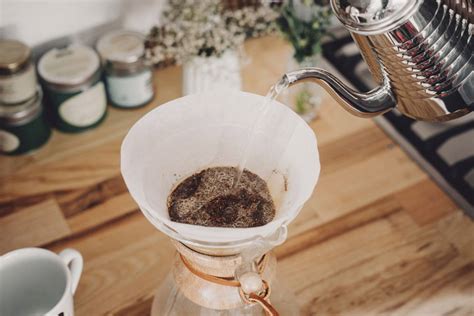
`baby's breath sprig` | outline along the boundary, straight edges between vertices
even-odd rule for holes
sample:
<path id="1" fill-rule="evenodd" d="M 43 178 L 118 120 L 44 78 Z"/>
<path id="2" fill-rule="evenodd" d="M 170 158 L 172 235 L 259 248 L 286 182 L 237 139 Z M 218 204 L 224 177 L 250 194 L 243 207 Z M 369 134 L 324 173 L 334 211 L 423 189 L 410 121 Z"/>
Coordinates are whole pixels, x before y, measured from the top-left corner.
<path id="1" fill-rule="evenodd" d="M 220 56 L 230 49 L 238 49 L 242 44 L 245 38 L 259 36 L 275 32 L 276 28 L 275 21 L 279 14 L 270 7 L 262 5 L 257 7 L 245 7 L 235 10 L 226 10 L 220 0 L 170 0 L 167 7 L 163 12 L 160 26 L 153 27 L 148 36 L 147 41 L 146 57 L 154 64 L 165 63 L 172 60 L 180 65 L 194 56 L 210 57 L 215 56 Z"/>

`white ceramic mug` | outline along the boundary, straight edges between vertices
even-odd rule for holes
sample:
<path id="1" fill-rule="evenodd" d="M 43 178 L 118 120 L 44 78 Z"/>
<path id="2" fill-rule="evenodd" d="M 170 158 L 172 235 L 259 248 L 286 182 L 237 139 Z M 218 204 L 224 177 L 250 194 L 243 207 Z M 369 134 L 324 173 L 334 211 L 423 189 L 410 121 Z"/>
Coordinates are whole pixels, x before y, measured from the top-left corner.
<path id="1" fill-rule="evenodd" d="M 78 285 L 83 266 L 83 260 L 81 254 L 73 249 L 65 249 L 59 255 L 45 249 L 37 248 L 24 248 L 12 251 L 0 257 L 0 315 L 5 316 L 35 316 L 39 315 L 70 316 L 74 315 L 73 304 L 73 295 Z"/>

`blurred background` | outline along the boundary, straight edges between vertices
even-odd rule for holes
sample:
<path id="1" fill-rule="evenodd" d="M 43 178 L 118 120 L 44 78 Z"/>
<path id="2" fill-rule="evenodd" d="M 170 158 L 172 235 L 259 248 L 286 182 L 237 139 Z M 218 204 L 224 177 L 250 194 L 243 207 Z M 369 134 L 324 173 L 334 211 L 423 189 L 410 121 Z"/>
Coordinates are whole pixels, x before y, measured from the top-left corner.
<path id="1" fill-rule="evenodd" d="M 67 36 L 79 36 L 83 32 L 99 33 L 103 26 L 105 29 L 119 27 L 136 30 L 146 33 L 151 27 L 157 23 L 165 1 L 143 0 L 136 1 L 130 0 L 68 0 L 64 1 L 58 0 L 2 0 L 0 9 L 1 15 L 0 24 L 2 37 L 18 39 L 31 46 L 36 46 L 52 40 Z"/>

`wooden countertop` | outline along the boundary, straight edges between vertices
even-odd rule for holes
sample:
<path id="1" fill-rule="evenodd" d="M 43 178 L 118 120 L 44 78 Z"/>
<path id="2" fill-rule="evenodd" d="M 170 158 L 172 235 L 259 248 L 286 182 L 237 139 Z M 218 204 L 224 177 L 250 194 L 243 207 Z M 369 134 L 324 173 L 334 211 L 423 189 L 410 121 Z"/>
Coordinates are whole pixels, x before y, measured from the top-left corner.
<path id="1" fill-rule="evenodd" d="M 474 225 L 420 168 L 370 120 L 357 118 L 347 113 L 326 95 L 320 116 L 312 125 L 318 138 L 322 169 L 320 180 L 312 197 L 289 228 L 289 240 L 275 250 L 279 261 L 279 276 L 296 294 L 304 314 L 333 315 L 474 315 Z M 155 106 L 181 96 L 181 69 L 175 66 L 156 72 L 157 96 L 151 104 L 139 110 L 123 110 L 111 109 L 105 122 L 95 130 L 77 135 L 62 134 L 56 131 L 47 145 L 31 156 L 0 157 L 0 254 L 22 247 L 37 246 L 59 251 L 67 246 L 78 249 L 85 258 L 85 267 L 75 298 L 76 315 L 148 315 L 154 293 L 171 266 L 173 249 L 166 236 L 155 229 L 143 216 L 127 192 L 119 171 L 119 150 L 121 142 L 131 125 Z M 246 49 L 251 61 L 243 67 L 244 90 L 264 94 L 285 70 L 290 50 L 279 38 L 265 38 L 247 42 Z"/>

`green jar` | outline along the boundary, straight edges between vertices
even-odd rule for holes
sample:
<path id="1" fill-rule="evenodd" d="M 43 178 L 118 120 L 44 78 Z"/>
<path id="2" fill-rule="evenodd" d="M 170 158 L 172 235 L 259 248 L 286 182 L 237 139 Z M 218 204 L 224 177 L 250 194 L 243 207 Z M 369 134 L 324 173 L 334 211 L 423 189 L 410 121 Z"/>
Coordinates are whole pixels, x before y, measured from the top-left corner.
<path id="1" fill-rule="evenodd" d="M 11 105 L 0 104 L 0 153 L 7 155 L 17 155 L 29 152 L 37 149 L 47 142 L 50 136 L 51 131 L 43 111 L 41 90 L 39 89 L 34 97 L 29 100 L 19 104 Z"/>
<path id="2" fill-rule="evenodd" d="M 72 45 L 62 49 L 52 49 L 42 56 L 38 64 L 38 71 L 45 93 L 45 103 L 54 126 L 61 131 L 74 133 L 83 131 L 97 126 L 105 119 L 107 110 L 107 103 L 105 87 L 101 79 L 101 70 L 99 57 L 93 49 L 80 45 Z"/>

